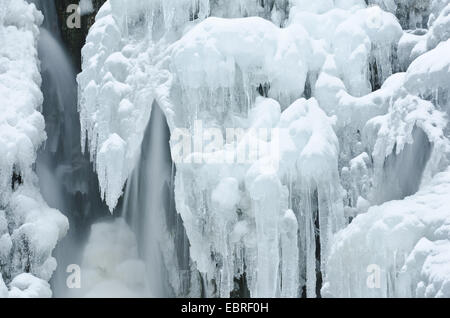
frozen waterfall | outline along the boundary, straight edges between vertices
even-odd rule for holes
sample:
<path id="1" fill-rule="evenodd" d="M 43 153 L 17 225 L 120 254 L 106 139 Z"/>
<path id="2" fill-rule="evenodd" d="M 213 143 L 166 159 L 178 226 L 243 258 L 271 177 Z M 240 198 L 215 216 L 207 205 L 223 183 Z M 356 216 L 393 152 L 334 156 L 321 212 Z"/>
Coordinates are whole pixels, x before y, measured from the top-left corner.
<path id="1" fill-rule="evenodd" d="M 48 0 L 0 0 L 0 261 L 0 297 L 170 297 L 231 298 L 410 297 L 450 297 L 450 39 L 450 0 L 113 0 L 75 1 L 80 11 L 61 11 L 63 4 Z M 87 37 L 63 25 L 70 14 L 80 14 Z M 80 286 L 74 288 L 67 283 L 72 269 L 80 271 Z M 81 53 L 68 51 L 78 45 L 84 44 Z"/>
<path id="2" fill-rule="evenodd" d="M 46 124 L 47 141 L 38 153 L 36 164 L 36 171 L 39 178 L 39 186 L 42 194 L 49 206 L 59 210 L 67 216 L 70 226 L 69 232 L 56 249 L 55 256 L 59 265 L 52 281 L 54 296 L 59 297 L 67 297 L 69 291 L 66 285 L 67 274 L 66 270 L 70 264 L 79 264 L 81 260 L 82 247 L 86 240 L 91 223 L 97 218 L 108 214 L 106 208 L 98 196 L 98 183 L 95 174 L 89 161 L 89 157 L 81 153 L 79 116 L 77 110 L 77 95 L 76 72 L 68 55 L 63 46 L 59 31 L 58 20 L 54 3 L 49 1 L 35 1 L 37 8 L 41 10 L 44 16 L 44 22 L 40 31 L 38 51 L 41 64 L 42 83 L 41 88 L 44 96 L 43 113 Z"/>

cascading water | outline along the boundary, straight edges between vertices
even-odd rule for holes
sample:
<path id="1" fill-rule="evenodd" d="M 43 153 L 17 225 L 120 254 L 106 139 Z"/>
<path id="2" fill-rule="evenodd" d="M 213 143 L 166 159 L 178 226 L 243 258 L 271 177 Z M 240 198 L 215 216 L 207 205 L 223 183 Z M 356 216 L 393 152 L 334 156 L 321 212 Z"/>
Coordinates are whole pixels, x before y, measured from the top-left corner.
<path id="1" fill-rule="evenodd" d="M 189 277 L 182 274 L 189 272 L 189 244 L 180 218 L 175 209 L 173 182 L 174 178 L 174 166 L 171 158 L 169 141 L 170 137 L 165 117 L 157 103 L 153 103 L 151 117 L 145 133 L 142 146 L 140 159 L 138 164 L 127 184 L 122 210 L 123 215 L 136 235 L 140 257 L 144 260 L 146 268 L 146 282 L 152 296 L 173 296 L 174 292 L 170 283 L 172 275 L 179 276 L 175 278 L 182 286 L 176 289 L 186 292 L 185 286 L 189 283 Z M 167 267 L 167 262 L 175 261 L 172 268 Z"/>
<path id="2" fill-rule="evenodd" d="M 403 199 L 408 196 L 412 195 L 418 191 L 426 164 L 431 156 L 432 146 L 423 130 L 415 128 L 413 133 L 414 143 L 406 146 L 400 154 L 396 154 L 395 149 L 386 159 L 384 165 L 383 180 L 382 185 L 377 189 L 379 193 L 376 199 L 381 203 L 393 200 Z"/>
<path id="3" fill-rule="evenodd" d="M 44 13 L 44 22 L 41 28 L 38 49 L 41 63 L 42 89 L 44 96 L 43 112 L 46 123 L 47 142 L 39 152 L 36 167 L 41 192 L 45 200 L 50 206 L 63 212 L 69 218 L 70 228 L 68 235 L 58 246 L 55 252 L 55 256 L 58 262 L 58 266 L 52 280 L 54 297 L 62 297 L 67 295 L 66 276 L 67 265 L 80 263 L 81 248 L 86 238 L 90 224 L 98 217 L 109 215 L 107 209 L 101 201 L 98 195 L 98 183 L 89 161 L 89 155 L 81 153 L 79 115 L 77 111 L 77 95 L 76 72 L 61 43 L 55 6 L 54 1 L 46 1 L 34 0 L 35 5 Z"/>
<path id="4" fill-rule="evenodd" d="M 58 266 L 52 280 L 54 297 L 76 296 L 80 295 L 69 291 L 66 285 L 68 265 L 89 263 L 89 258 L 82 254 L 88 237 L 91 224 L 103 216 L 107 224 L 111 224 L 111 216 L 106 206 L 100 199 L 97 177 L 89 161 L 89 153 L 81 153 L 79 115 L 77 111 L 77 93 L 76 72 L 61 42 L 55 5 L 52 1 L 34 0 L 35 5 L 41 10 L 45 18 L 41 31 L 39 43 L 39 53 L 43 81 L 42 88 L 44 96 L 43 112 L 46 122 L 46 130 L 48 138 L 44 147 L 39 152 L 36 167 L 41 191 L 44 198 L 51 207 L 59 209 L 69 218 L 70 230 L 67 236 L 58 246 L 54 254 L 58 262 Z M 129 181 L 123 199 L 122 213 L 135 234 L 140 256 L 145 265 L 145 290 L 139 291 L 138 296 L 165 296 L 174 295 L 180 290 L 186 292 L 190 277 L 189 246 L 182 222 L 175 210 L 173 190 L 173 165 L 171 161 L 169 142 L 169 132 L 165 118 L 158 105 L 155 104 L 143 143 L 139 164 Z M 176 262 L 172 268 L 164 262 Z M 105 290 L 95 295 L 104 296 Z"/>

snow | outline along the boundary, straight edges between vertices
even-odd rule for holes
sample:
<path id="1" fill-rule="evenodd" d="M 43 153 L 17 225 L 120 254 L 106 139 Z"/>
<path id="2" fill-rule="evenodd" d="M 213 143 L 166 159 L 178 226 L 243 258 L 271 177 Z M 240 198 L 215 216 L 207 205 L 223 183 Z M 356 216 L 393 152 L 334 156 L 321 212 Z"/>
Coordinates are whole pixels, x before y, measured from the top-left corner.
<path id="1" fill-rule="evenodd" d="M 449 39 L 448 27 L 449 23 L 450 4 L 446 1 L 437 0 L 439 1 L 432 1 L 431 11 L 427 24 L 428 30 L 425 29 L 413 30 L 404 33 L 399 43 L 399 60 L 403 69 L 407 68 L 411 62 L 415 60 L 416 58 L 430 50 L 434 49 L 439 43 Z"/>
<path id="2" fill-rule="evenodd" d="M 448 40 L 450 37 L 449 25 L 450 23 L 450 4 L 448 4 L 440 13 L 434 21 L 432 22 L 427 40 L 427 49 L 429 50 L 434 48 L 441 42 Z"/>
<path id="3" fill-rule="evenodd" d="M 97 167 L 97 171 L 99 178 L 101 188 L 107 189 L 110 194 L 107 198 L 106 201 L 109 206 L 115 206 L 117 203 L 117 199 L 122 193 L 122 188 L 117 186 L 119 185 L 122 178 L 120 173 L 122 168 L 125 164 L 126 157 L 125 156 L 125 142 L 116 134 L 112 134 L 104 143 L 98 154 L 99 165 Z M 113 198 L 115 198 L 116 202 L 112 202 Z M 104 182 L 108 182 L 105 186 Z"/>
<path id="4" fill-rule="evenodd" d="M 426 0 L 414 1 L 392 0 L 369 0 L 368 3 L 378 5 L 385 10 L 397 15 L 397 17 L 402 26 L 406 30 L 410 30 L 426 28 L 431 25 L 434 20 L 448 3 L 448 0 Z"/>
<path id="5" fill-rule="evenodd" d="M 52 294 L 50 289 L 50 285 L 44 280 L 37 278 L 29 273 L 24 273 L 19 275 L 14 278 L 10 285 L 11 291 L 10 289 L 9 296 L 11 298 L 51 298 Z"/>
<path id="6" fill-rule="evenodd" d="M 228 297 L 235 287 L 234 280 L 245 273 L 251 297 L 299 297 L 304 286 L 308 297 L 319 296 L 318 272 L 325 278 L 322 296 L 396 296 L 398 291 L 397 272 L 404 269 L 410 296 L 441 296 L 447 293 L 447 277 L 439 262 L 446 257 L 445 237 L 432 237 L 427 234 L 436 224 L 426 219 L 427 214 L 436 215 L 439 224 L 445 224 L 444 202 L 450 198 L 439 191 L 447 186 L 441 179 L 449 163 L 448 120 L 449 75 L 448 1 L 436 0 L 414 1 L 381 0 L 365 2 L 361 0 L 323 1 L 284 0 L 268 1 L 108 1 L 100 10 L 83 49 L 83 72 L 78 76 L 83 148 L 86 141 L 98 173 L 102 196 L 113 212 L 140 155 L 141 145 L 153 105 L 157 104 L 165 114 L 171 134 L 172 155 L 176 166 L 175 189 L 176 208 L 182 219 L 190 245 L 191 265 L 202 274 L 206 296 Z M 382 288 L 374 290 L 366 289 L 367 267 L 373 263 L 382 267 Z M 229 128 L 241 131 L 241 138 L 227 138 Z M 405 261 L 422 237 L 433 243 L 422 242 L 409 261 Z M 180 138 L 187 144 L 195 147 L 180 147 Z M 242 153 L 251 157 L 240 161 Z"/>
<path id="7" fill-rule="evenodd" d="M 37 52 L 38 26 L 42 23 L 43 17 L 33 4 L 20 1 L 3 1 L 0 6 L 0 78 L 0 148 L 2 152 L 0 159 L 0 262 L 2 266 L 2 279 L 0 279 L 0 296 L 5 296 L 4 282 L 9 288 L 9 297 L 51 297 L 50 287 L 48 283 L 56 266 L 56 261 L 51 254 L 57 243 L 65 234 L 68 228 L 67 219 L 58 211 L 49 208 L 42 198 L 37 185 L 38 181 L 33 169 L 37 150 L 46 139 L 44 119 L 40 112 L 43 100 L 40 88 L 41 80 Z"/>
<path id="8" fill-rule="evenodd" d="M 342 210 L 339 206 L 337 193 L 329 190 L 330 183 L 339 188 L 336 182 L 338 177 L 337 162 L 338 148 L 337 139 L 331 127 L 333 120 L 327 117 L 314 99 L 296 101 L 280 114 L 278 103 L 272 99 L 258 97 L 248 119 L 249 123 L 243 126 L 254 127 L 254 115 L 266 110 L 257 123 L 257 127 L 276 128 L 280 130 L 280 136 L 271 140 L 279 142 L 280 159 L 276 157 L 277 151 L 273 152 L 274 157 L 269 153 L 253 162 L 238 164 L 178 164 L 176 191 L 177 209 L 182 216 L 191 245 L 191 256 L 196 262 L 198 269 L 211 275 L 220 275 L 220 295 L 224 296 L 230 293 L 232 284 L 231 270 L 242 272 L 244 262 L 252 297 L 273 297 L 277 295 L 288 297 L 296 297 L 299 291 L 296 285 L 298 278 L 297 271 L 290 267 L 299 262 L 298 248 L 292 247 L 297 245 L 297 216 L 288 208 L 295 199 L 290 198 L 288 189 L 295 181 L 303 197 L 302 205 L 293 204 L 292 209 L 304 211 L 302 219 L 309 220 L 313 219 L 313 209 L 306 198 L 310 199 L 312 191 L 317 187 L 323 213 L 321 217 L 324 225 L 323 246 L 326 251 L 328 236 L 341 226 L 339 219 L 343 222 Z M 223 264 L 220 274 L 216 274 L 215 260 L 211 261 L 210 250 Z M 244 247 L 243 259 L 226 256 Z M 289 279 L 292 284 L 284 284 L 279 292 L 281 280 Z M 217 151 L 217 156 L 223 156 L 225 150 Z M 307 248 L 302 246 L 301 252 L 306 253 Z M 312 239 L 305 236 L 300 240 Z M 279 272 L 280 261 L 283 267 Z"/>
<path id="9" fill-rule="evenodd" d="M 433 94 L 436 90 L 440 89 L 448 91 L 450 83 L 448 75 L 450 68 L 450 58 L 448 53 L 450 48 L 450 39 L 441 43 L 434 49 L 420 56 L 412 62 L 406 73 L 405 86 L 408 90 L 420 95 Z"/>
<path id="10" fill-rule="evenodd" d="M 370 91 L 369 77 L 365 69 L 370 55 L 380 62 L 379 76 L 384 79 L 392 73 L 383 61 L 390 59 L 391 49 L 398 41 L 402 33 L 401 29 L 394 16 L 375 7 L 365 8 L 361 1 L 340 2 L 322 15 L 301 10 L 301 4 L 292 8 L 289 23 L 285 28 L 280 28 L 269 21 L 256 17 L 241 19 L 206 18 L 202 13 L 209 11 L 215 12 L 216 8 L 230 7 L 218 2 L 199 1 L 198 23 L 194 25 L 180 12 L 192 10 L 193 3 L 187 1 L 175 6 L 169 2 L 142 4 L 132 2 L 128 5 L 119 1 L 103 6 L 90 33 L 83 51 L 84 56 L 83 71 L 78 78 L 80 86 L 80 109 L 83 136 L 87 136 L 95 165 L 115 169 L 96 155 L 111 135 L 116 134 L 125 141 L 126 155 L 125 163 L 114 182 L 105 180 L 105 173 L 99 174 L 102 192 L 112 211 L 138 155 L 145 125 L 149 119 L 151 100 L 159 100 L 171 127 L 187 124 L 180 114 L 167 99 L 167 90 L 174 85 L 180 86 L 182 97 L 187 103 L 182 112 L 193 114 L 200 112 L 209 105 L 216 105 L 217 111 L 212 117 L 224 116 L 225 98 L 247 101 L 244 105 L 237 105 L 230 99 L 232 110 L 240 112 L 249 110 L 256 96 L 253 88 L 266 83 L 270 83 L 269 96 L 279 101 L 283 109 L 302 96 L 309 74 L 318 74 L 324 62 L 336 55 L 335 72 L 344 74 L 343 83 L 351 93 L 359 95 Z M 355 36 L 354 24 L 361 36 L 356 59 L 349 64 L 347 48 L 341 45 L 348 36 Z M 132 23 L 137 17 L 139 9 L 157 17 L 146 21 L 155 31 L 149 35 L 150 45 L 145 40 L 145 32 L 141 26 Z M 170 26 L 154 26 L 158 17 L 164 21 L 177 18 Z M 236 12 L 217 11 L 217 15 L 225 17 L 236 17 Z M 246 12 L 257 12 L 267 18 L 262 11 L 247 7 Z M 326 25 L 330 28 L 316 30 L 316 25 Z M 122 22 L 126 15 L 128 23 L 125 27 Z M 158 6 L 162 6 L 163 12 L 155 11 Z M 153 59 L 150 63 L 145 59 L 149 55 Z M 121 38 L 128 39 L 121 45 Z M 157 33 L 160 38 L 152 39 Z M 282 6 L 275 5 L 274 10 Z"/>
<path id="11" fill-rule="evenodd" d="M 400 201 L 391 201 L 379 206 L 371 207 L 368 212 L 359 216 L 345 229 L 336 236 L 327 266 L 328 270 L 324 290 L 328 296 L 343 297 L 449 297 L 449 282 L 448 269 L 449 249 L 450 245 L 448 227 L 449 222 L 448 203 L 450 191 L 450 172 L 448 169 L 436 175 L 431 182 L 417 193 Z M 366 284 L 367 273 L 366 269 L 371 263 L 381 267 L 381 288 L 370 289 Z"/>
<path id="12" fill-rule="evenodd" d="M 421 281 L 417 284 L 415 296 L 419 297 L 425 297 L 448 298 L 449 292 L 449 268 L 447 265 L 450 260 L 450 246 L 448 240 L 429 241 L 427 238 L 422 238 L 416 245 L 408 258 L 404 267 L 401 272 L 402 278 L 407 276 L 409 272 L 416 271 L 416 279 Z"/>
<path id="13" fill-rule="evenodd" d="M 276 27 L 273 23 L 258 17 L 253 17 L 242 19 L 231 19 L 209 18 L 195 27 L 169 49 L 172 55 L 171 64 L 171 70 L 178 75 L 178 80 L 191 89 L 206 87 L 213 91 L 218 88 L 230 88 L 234 84 L 236 68 L 244 74 L 244 85 L 253 86 L 266 82 L 271 83 L 271 89 L 276 95 L 284 91 L 288 92 L 295 91 L 301 94 L 305 84 L 308 67 L 303 61 L 309 58 L 310 53 L 308 49 L 307 36 L 302 27 L 295 25 L 282 29 Z"/>
<path id="14" fill-rule="evenodd" d="M 1 147 L 4 151 L 0 163 L 1 168 L 0 191 L 4 196 L 9 193 L 13 171 L 24 174 L 31 173 L 31 165 L 34 161 L 37 148 L 46 139 L 43 116 L 38 112 L 43 98 L 39 88 L 40 80 L 37 58 L 36 41 L 38 34 L 37 26 L 41 23 L 43 18 L 41 14 L 35 10 L 33 6 L 26 5 L 23 1 L 9 2 L 4 20 L 1 26 L 1 41 L 6 44 L 0 47 L 1 68 L 0 81 L 0 90 L 2 98 L 2 111 L 0 119 L 1 131 L 0 139 Z"/>

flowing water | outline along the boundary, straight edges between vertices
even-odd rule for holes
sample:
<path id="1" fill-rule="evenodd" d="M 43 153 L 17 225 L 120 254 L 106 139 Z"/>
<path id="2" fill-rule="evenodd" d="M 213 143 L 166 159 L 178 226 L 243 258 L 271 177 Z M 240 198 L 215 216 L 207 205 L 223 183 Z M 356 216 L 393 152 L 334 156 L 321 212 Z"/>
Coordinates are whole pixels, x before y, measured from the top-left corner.
<path id="1" fill-rule="evenodd" d="M 101 202 L 98 189 L 97 178 L 89 161 L 89 155 L 81 153 L 79 115 L 77 111 L 77 95 L 76 72 L 70 59 L 62 44 L 59 32 L 57 15 L 54 2 L 46 0 L 35 0 L 34 2 L 44 15 L 44 22 L 41 28 L 38 48 L 39 56 L 41 62 L 42 90 L 44 97 L 43 112 L 46 124 L 46 131 L 48 138 L 45 145 L 39 150 L 36 169 L 39 179 L 41 193 L 48 204 L 64 213 L 68 217 L 70 224 L 70 231 L 63 241 L 59 243 L 54 254 L 58 262 L 58 267 L 52 279 L 52 289 L 55 297 L 63 297 L 67 295 L 66 279 L 67 275 L 66 271 L 67 265 L 80 263 L 82 247 L 89 233 L 90 224 L 99 217 L 109 215 L 106 206 Z"/>
<path id="2" fill-rule="evenodd" d="M 36 168 L 39 179 L 41 192 L 48 205 L 60 210 L 68 217 L 70 225 L 69 234 L 58 245 L 54 254 L 59 264 L 51 282 L 54 297 L 65 297 L 73 295 L 66 286 L 67 266 L 71 264 L 82 264 L 83 249 L 89 237 L 90 226 L 97 221 L 109 222 L 112 218 L 106 206 L 100 199 L 97 177 L 89 160 L 89 154 L 82 154 L 80 142 L 80 125 L 77 107 L 77 92 L 76 73 L 73 64 L 64 48 L 59 31 L 57 15 L 54 2 L 46 0 L 33 0 L 37 7 L 43 12 L 45 19 L 41 29 L 39 44 L 39 56 L 41 61 L 42 89 L 44 96 L 43 112 L 45 119 L 48 138 L 45 145 L 39 152 Z M 169 285 L 170 276 L 180 276 L 182 290 L 187 291 L 189 278 L 189 245 L 182 222 L 175 209 L 173 185 L 174 173 L 169 144 L 169 131 L 164 115 L 156 103 L 152 106 L 152 114 L 143 141 L 141 158 L 128 183 L 120 207 L 116 209 L 115 215 L 121 214 L 126 219 L 136 236 L 140 257 L 144 261 L 146 269 L 145 283 L 148 291 L 144 296 L 168 296 L 176 293 Z M 167 261 L 177 263 L 172 266 L 165 266 Z"/>
<path id="3" fill-rule="evenodd" d="M 185 273 L 189 271 L 189 243 L 181 219 L 175 210 L 174 191 L 174 166 L 171 159 L 169 142 L 170 136 L 165 116 L 158 105 L 153 103 L 151 117 L 144 136 L 139 163 L 130 178 L 126 188 L 122 210 L 123 215 L 136 235 L 140 254 L 146 265 L 146 282 L 152 296 L 162 297 L 173 296 L 174 292 L 168 284 L 171 275 L 177 275 L 177 273 Z M 164 262 L 164 258 L 177 261 L 172 268 L 168 268 Z M 181 293 L 186 292 L 186 277 L 181 276 Z M 175 269 L 176 273 L 169 273 Z"/>

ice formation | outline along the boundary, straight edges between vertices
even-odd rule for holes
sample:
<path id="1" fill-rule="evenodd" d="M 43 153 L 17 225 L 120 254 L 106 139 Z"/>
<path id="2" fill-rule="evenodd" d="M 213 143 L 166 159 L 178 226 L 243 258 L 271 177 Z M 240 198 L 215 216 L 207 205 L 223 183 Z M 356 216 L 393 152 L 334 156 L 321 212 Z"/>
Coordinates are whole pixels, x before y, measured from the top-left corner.
<path id="1" fill-rule="evenodd" d="M 450 123 L 450 2 L 446 0 L 320 0 L 109 0 L 100 8 L 82 51 L 82 72 L 77 76 L 82 151 L 88 151 L 97 174 L 101 197 L 117 218 L 93 225 L 82 258 L 83 286 L 73 296 L 98 297 L 170 296 L 213 297 L 450 297 L 450 214 L 447 207 L 450 201 Z M 74 177 L 75 166 L 82 165 L 81 155 L 71 156 L 79 140 L 73 135 L 75 110 L 63 104 L 58 114 L 72 119 L 52 119 L 42 105 L 46 87 L 42 87 L 36 40 L 48 39 L 48 34 L 38 28 L 43 18 L 35 6 L 22 0 L 0 0 L 0 293 L 0 297 L 51 297 L 49 282 L 57 263 L 51 252 L 68 229 L 67 219 L 43 202 L 50 190 L 41 168 L 36 152 L 50 134 L 47 157 L 57 156 L 55 167 L 66 170 L 63 184 L 91 202 L 87 182 Z M 82 15 L 93 12 L 93 1 L 79 1 Z M 65 137 L 71 138 L 66 147 L 58 146 Z M 75 193 L 68 194 L 63 201 L 76 200 Z M 73 204 L 65 201 L 61 206 L 73 209 Z M 69 85 L 55 85 L 57 91 Z"/>
<path id="2" fill-rule="evenodd" d="M 48 283 L 57 264 L 52 252 L 58 242 L 65 234 L 68 228 L 68 221 L 59 211 L 49 208 L 41 196 L 33 166 L 36 160 L 37 150 L 46 139 L 44 118 L 40 112 L 43 100 L 40 88 L 41 80 L 37 50 L 37 42 L 39 35 L 39 27 L 44 17 L 35 7 L 22 0 L 16 1 L 1 0 L 0 5 L 0 146 L 1 151 L 0 162 L 0 296 L 19 297 L 51 297 L 52 293 Z"/>
<path id="3" fill-rule="evenodd" d="M 99 177 L 102 194 L 113 212 L 140 155 L 141 145 L 153 106 L 158 105 L 164 113 L 171 133 L 172 156 L 176 166 L 175 189 L 176 208 L 181 217 L 189 240 L 192 265 L 202 276 L 202 292 L 206 296 L 229 297 L 243 282 L 252 297 L 379 296 L 449 296 L 448 273 L 440 263 L 448 259 L 448 215 L 444 208 L 448 195 L 446 180 L 448 163 L 449 67 L 450 3 L 444 0 L 412 1 L 305 1 L 301 0 L 227 1 L 214 0 L 136 1 L 111 0 L 101 7 L 83 50 L 83 72 L 78 76 L 83 142 L 87 140 Z M 381 288 L 372 291 L 366 287 L 367 267 L 378 263 L 384 274 Z M 253 160 L 240 160 L 241 153 L 252 154 L 250 144 L 264 150 Z M 226 139 L 226 128 L 240 129 L 242 138 Z M 201 127 L 208 132 L 206 140 L 195 138 Z M 180 148 L 180 141 L 187 136 L 188 144 Z M 213 147 L 214 141 L 221 140 L 222 148 Z M 260 129 L 271 132 L 263 136 L 256 133 Z"/>
<path id="4" fill-rule="evenodd" d="M 329 269 L 326 284 L 324 288 L 325 292 L 332 296 L 349 297 L 449 297 L 449 289 L 450 285 L 448 267 L 449 253 L 449 222 L 448 203 L 450 191 L 449 186 L 449 169 L 438 174 L 416 194 L 401 200 L 387 202 L 382 205 L 370 208 L 368 212 L 359 216 L 345 229 L 336 236 L 332 251 L 327 265 Z M 368 289 L 366 283 L 368 277 L 367 270 L 371 264 L 377 264 L 380 268 L 380 287 Z"/>

